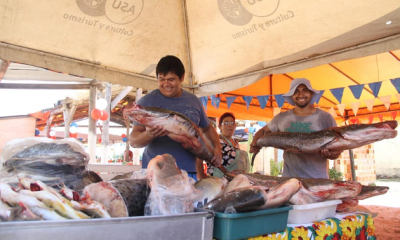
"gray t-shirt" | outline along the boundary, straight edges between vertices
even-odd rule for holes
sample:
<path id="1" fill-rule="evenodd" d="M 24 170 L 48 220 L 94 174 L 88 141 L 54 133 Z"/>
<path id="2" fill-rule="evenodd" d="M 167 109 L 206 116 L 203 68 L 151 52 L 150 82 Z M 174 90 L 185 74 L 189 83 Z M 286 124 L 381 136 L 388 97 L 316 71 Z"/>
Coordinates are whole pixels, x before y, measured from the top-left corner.
<path id="1" fill-rule="evenodd" d="M 272 119 L 272 121 L 268 124 L 268 128 L 273 132 L 312 132 L 322 130 L 333 127 L 336 127 L 337 125 L 333 117 L 328 113 L 322 110 L 318 109 L 312 114 L 308 116 L 298 116 L 293 113 L 293 108 L 292 110 L 280 113 Z M 284 151 L 283 157 L 284 161 L 283 177 L 292 177 L 315 178 L 328 178 L 327 167 L 327 159 L 322 156 L 318 153 L 296 153 Z"/>

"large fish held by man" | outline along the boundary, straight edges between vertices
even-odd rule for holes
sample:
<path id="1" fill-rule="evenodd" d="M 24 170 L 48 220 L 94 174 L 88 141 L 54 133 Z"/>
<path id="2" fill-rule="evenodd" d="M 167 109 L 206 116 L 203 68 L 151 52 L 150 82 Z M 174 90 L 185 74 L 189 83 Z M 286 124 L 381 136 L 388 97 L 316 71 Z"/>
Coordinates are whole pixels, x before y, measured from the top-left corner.
<path id="1" fill-rule="evenodd" d="M 274 132 L 266 134 L 257 141 L 257 145 L 261 147 L 272 147 L 294 152 L 311 153 L 317 152 L 323 149 L 327 149 L 334 152 L 353 149 L 375 142 L 385 139 L 393 138 L 397 136 L 397 130 L 395 130 L 398 124 L 397 121 L 388 121 L 372 124 L 355 124 L 341 127 L 337 127 L 319 131 L 307 133 L 301 132 Z"/>
<path id="2" fill-rule="evenodd" d="M 183 147 L 189 151 L 197 157 L 206 161 L 210 161 L 213 157 L 212 149 L 210 144 L 196 125 L 187 117 L 180 113 L 156 107 L 143 107 L 137 104 L 132 107 L 124 110 L 123 114 L 125 119 L 129 119 L 131 121 L 137 122 L 145 126 L 161 126 L 168 131 L 168 137 L 177 142 L 181 143 Z"/>

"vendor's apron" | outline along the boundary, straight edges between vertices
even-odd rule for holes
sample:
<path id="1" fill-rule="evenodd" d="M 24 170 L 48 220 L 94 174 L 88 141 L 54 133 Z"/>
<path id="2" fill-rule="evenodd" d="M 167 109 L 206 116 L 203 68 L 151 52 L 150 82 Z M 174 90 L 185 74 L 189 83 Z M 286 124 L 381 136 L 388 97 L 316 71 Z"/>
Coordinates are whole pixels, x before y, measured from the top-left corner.
<path id="1" fill-rule="evenodd" d="M 236 149 L 236 155 L 235 159 L 229 166 L 225 167 L 228 171 L 237 170 L 241 170 L 245 172 L 249 172 L 250 168 L 248 156 L 247 152 L 243 150 L 241 150 L 237 148 L 226 138 L 221 134 L 220 135 L 232 148 Z M 222 178 L 225 174 L 220 170 L 214 166 L 213 171 L 213 176 Z"/>

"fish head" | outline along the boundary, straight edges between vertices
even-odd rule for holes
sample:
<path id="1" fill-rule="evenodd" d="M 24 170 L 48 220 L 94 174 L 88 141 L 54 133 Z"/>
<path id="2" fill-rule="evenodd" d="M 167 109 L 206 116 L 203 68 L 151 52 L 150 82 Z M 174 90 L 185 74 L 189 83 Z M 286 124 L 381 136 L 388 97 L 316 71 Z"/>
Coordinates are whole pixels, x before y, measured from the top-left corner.
<path id="1" fill-rule="evenodd" d="M 164 155 L 159 155 L 150 160 L 150 161 L 147 167 L 147 177 L 150 187 L 154 186 L 155 185 L 164 184 L 168 178 L 169 178 L 176 175 L 181 174 L 181 171 L 177 166 L 175 158 L 172 155 L 168 154 L 162 154 Z"/>
<path id="2" fill-rule="evenodd" d="M 122 109 L 124 119 L 128 119 L 131 120 L 130 117 L 133 113 L 144 109 L 141 105 L 137 104 L 133 104 L 133 105 L 124 107 L 123 111 Z"/>
<path id="3" fill-rule="evenodd" d="M 153 126 L 158 125 L 161 120 L 161 122 L 170 115 L 170 111 L 168 110 L 155 107 L 144 107 L 138 104 L 135 104 L 131 107 L 127 108 L 123 110 L 123 115 L 125 120 L 129 120 L 130 121 L 139 123 L 146 126 Z"/>
<path id="4" fill-rule="evenodd" d="M 385 139 L 393 138 L 397 136 L 397 130 L 394 129 L 398 126 L 397 121 L 386 121 L 388 122 L 383 122 L 372 124 L 356 124 L 340 128 L 334 130 L 344 138 L 348 140 L 359 141 L 364 141 L 368 139 L 373 142 Z"/>

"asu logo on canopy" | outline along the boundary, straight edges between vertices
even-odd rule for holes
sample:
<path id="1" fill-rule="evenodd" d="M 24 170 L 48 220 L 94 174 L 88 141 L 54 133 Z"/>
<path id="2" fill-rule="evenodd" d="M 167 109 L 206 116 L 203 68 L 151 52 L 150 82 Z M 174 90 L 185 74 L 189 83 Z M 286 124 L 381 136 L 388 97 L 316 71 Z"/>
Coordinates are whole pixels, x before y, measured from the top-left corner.
<path id="1" fill-rule="evenodd" d="M 221 13 L 226 20 L 232 24 L 242 26 L 250 22 L 253 16 L 262 17 L 266 17 L 271 15 L 277 11 L 279 4 L 279 0 L 218 0 L 218 6 Z"/>
<path id="2" fill-rule="evenodd" d="M 140 15 L 143 9 L 144 1 L 142 0 L 76 0 L 77 5 L 82 12 L 90 16 L 106 16 L 109 21 L 116 24 L 122 25 L 130 23 L 137 19 Z"/>

